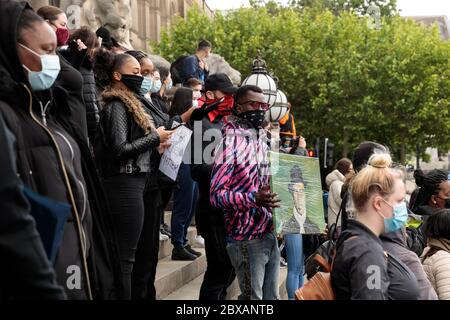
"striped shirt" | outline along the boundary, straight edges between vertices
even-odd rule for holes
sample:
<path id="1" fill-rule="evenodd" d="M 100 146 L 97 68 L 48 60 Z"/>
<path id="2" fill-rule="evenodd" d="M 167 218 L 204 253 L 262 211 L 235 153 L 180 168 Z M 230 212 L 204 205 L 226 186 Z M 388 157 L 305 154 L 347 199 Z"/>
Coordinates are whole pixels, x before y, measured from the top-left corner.
<path id="1" fill-rule="evenodd" d="M 269 172 L 267 135 L 264 130 L 259 130 L 259 138 L 255 129 L 250 129 L 247 121 L 237 118 L 230 118 L 231 121 L 227 122 L 222 131 L 223 135 L 221 143 L 216 147 L 214 164 L 211 179 L 210 200 L 212 205 L 223 210 L 225 215 L 225 224 L 229 238 L 240 241 L 260 238 L 273 230 L 272 214 L 270 208 L 260 207 L 255 202 L 255 193 L 269 186 Z"/>

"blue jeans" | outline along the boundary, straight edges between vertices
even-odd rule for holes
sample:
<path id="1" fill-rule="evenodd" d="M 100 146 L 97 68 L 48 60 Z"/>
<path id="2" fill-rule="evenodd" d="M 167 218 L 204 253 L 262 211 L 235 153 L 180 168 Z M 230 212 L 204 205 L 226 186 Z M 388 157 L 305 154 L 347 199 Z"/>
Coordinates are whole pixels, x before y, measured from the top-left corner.
<path id="1" fill-rule="evenodd" d="M 284 234 L 286 253 L 288 267 L 288 272 L 286 284 L 286 288 L 289 300 L 294 298 L 295 291 L 303 286 L 304 282 L 303 274 L 304 266 L 303 241 L 301 234 Z"/>
<path id="2" fill-rule="evenodd" d="M 174 247 L 184 247 L 187 243 L 187 232 L 194 214 L 195 212 L 195 208 L 198 196 L 198 187 L 196 182 L 192 179 L 189 165 L 182 163 L 179 170 L 179 188 L 175 188 L 174 193 L 174 199 L 173 210 L 171 218 L 171 227 L 172 243 Z"/>
<path id="3" fill-rule="evenodd" d="M 243 241 L 237 241 L 232 239 L 228 239 L 227 250 L 232 264 L 237 275 L 241 291 L 240 300 L 275 300 L 279 299 L 279 275 L 280 253 L 278 247 L 277 239 L 274 234 L 268 233 L 260 239 L 256 239 Z"/>

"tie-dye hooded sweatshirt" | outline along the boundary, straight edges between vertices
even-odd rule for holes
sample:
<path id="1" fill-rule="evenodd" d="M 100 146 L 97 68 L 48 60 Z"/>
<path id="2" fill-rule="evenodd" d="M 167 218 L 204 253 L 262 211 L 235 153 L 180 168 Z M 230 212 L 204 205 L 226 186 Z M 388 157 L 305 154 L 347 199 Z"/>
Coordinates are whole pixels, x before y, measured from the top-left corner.
<path id="1" fill-rule="evenodd" d="M 256 130 L 252 129 L 246 120 L 232 117 L 222 130 L 223 135 L 221 143 L 216 147 L 214 164 L 211 179 L 210 200 L 212 205 L 223 210 L 225 215 L 225 223 L 228 236 L 237 241 L 257 239 L 273 230 L 272 214 L 270 208 L 260 207 L 255 203 L 255 193 L 269 186 L 269 177 L 268 155 L 269 147 L 267 143 L 267 137 L 264 130 L 259 130 L 259 138 L 256 134 Z"/>

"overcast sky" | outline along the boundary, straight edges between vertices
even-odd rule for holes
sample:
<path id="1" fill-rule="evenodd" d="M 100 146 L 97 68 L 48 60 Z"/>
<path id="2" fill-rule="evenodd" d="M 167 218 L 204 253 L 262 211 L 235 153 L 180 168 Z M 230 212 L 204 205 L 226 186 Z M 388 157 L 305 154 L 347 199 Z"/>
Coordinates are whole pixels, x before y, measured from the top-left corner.
<path id="1" fill-rule="evenodd" d="M 398 9 L 402 10 L 401 11 L 401 15 L 439 15 L 446 14 L 450 19 L 450 0 L 397 0 Z M 241 6 L 248 6 L 249 1 L 245 0 L 205 0 L 211 9 L 217 9 L 222 10 L 227 9 L 238 8 Z M 280 3 L 285 4 L 289 1 L 286 0 L 281 0 Z"/>

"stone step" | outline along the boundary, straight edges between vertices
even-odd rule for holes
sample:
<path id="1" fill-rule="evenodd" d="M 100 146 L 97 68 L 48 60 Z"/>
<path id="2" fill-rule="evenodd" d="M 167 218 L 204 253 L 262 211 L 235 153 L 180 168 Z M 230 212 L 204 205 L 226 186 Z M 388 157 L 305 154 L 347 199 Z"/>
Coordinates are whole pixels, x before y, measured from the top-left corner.
<path id="1" fill-rule="evenodd" d="M 168 225 L 170 226 L 171 222 L 171 219 L 172 211 L 165 211 L 164 214 L 164 222 Z"/>
<path id="2" fill-rule="evenodd" d="M 160 300 L 166 297 L 172 293 L 198 277 L 206 271 L 206 258 L 204 249 L 198 249 L 198 251 L 202 252 L 203 255 L 192 261 L 173 261 L 170 256 L 162 259 L 158 262 L 155 284 L 157 295 L 157 299 Z"/>
<path id="3" fill-rule="evenodd" d="M 173 246 L 171 242 L 171 239 L 167 239 L 169 240 L 160 241 L 159 250 L 159 260 L 170 256 L 172 253 Z M 195 238 L 197 236 L 197 232 L 195 227 L 189 227 L 187 236 L 188 242 L 193 248 L 198 248 Z"/>
<path id="4" fill-rule="evenodd" d="M 163 300 L 198 300 L 200 288 L 203 280 L 204 274 L 202 274 L 185 285 L 164 298 Z M 280 268 L 280 297 L 283 301 L 287 299 L 286 284 L 287 272 L 287 268 Z M 227 298 L 229 300 L 237 300 L 240 293 L 240 291 L 237 279 L 233 283 L 229 288 Z"/>

